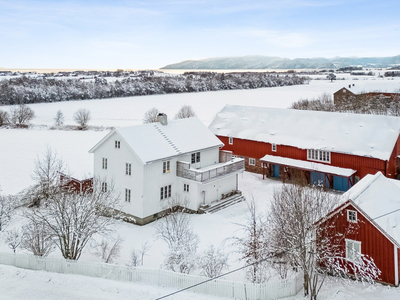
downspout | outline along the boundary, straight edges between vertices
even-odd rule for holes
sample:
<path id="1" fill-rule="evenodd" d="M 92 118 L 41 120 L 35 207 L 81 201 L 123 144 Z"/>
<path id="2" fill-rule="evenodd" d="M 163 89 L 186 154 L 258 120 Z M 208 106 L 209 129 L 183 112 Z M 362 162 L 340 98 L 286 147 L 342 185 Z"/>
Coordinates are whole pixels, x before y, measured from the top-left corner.
<path id="1" fill-rule="evenodd" d="M 395 286 L 398 286 L 399 284 L 399 272 L 398 255 L 398 249 L 396 245 L 394 245 L 394 263 L 395 271 L 394 269 L 395 273 Z"/>

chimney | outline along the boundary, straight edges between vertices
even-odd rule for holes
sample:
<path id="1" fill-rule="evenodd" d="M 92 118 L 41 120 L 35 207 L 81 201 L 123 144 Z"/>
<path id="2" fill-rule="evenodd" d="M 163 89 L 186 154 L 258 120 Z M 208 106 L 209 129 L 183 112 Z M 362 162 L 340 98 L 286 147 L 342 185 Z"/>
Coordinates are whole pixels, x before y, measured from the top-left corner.
<path id="1" fill-rule="evenodd" d="M 159 113 L 157 116 L 157 122 L 160 122 L 163 126 L 164 124 L 164 126 L 168 124 L 167 117 L 168 116 L 164 113 Z"/>

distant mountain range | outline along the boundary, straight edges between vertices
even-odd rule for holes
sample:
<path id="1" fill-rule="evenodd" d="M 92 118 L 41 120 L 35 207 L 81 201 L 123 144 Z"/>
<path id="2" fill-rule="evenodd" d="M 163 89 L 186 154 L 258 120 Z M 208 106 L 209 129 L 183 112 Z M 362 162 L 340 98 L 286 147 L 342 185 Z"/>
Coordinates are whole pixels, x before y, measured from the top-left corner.
<path id="1" fill-rule="evenodd" d="M 336 69 L 351 66 L 376 67 L 381 68 L 391 67 L 400 65 L 400 55 L 396 56 L 390 57 L 345 57 L 323 58 L 300 58 L 292 59 L 276 57 L 260 56 L 227 57 L 211 58 L 199 60 L 188 60 L 162 67 L 161 69 L 202 69 L 206 70 L 219 69 Z"/>

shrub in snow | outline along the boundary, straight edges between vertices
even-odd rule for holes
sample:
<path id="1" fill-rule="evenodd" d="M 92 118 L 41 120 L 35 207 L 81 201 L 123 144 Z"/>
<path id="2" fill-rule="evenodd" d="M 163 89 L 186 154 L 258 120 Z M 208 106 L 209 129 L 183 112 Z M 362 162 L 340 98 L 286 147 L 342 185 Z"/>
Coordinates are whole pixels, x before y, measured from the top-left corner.
<path id="1" fill-rule="evenodd" d="M 224 252 L 222 248 L 215 249 L 213 245 L 211 245 L 200 255 L 199 259 L 198 264 L 201 269 L 202 274 L 210 278 L 213 278 L 220 275 L 224 269 L 228 269 L 228 255 Z"/>
<path id="2" fill-rule="evenodd" d="M 6 234 L 5 241 L 9 248 L 13 250 L 14 253 L 16 253 L 16 249 L 20 246 L 21 242 L 21 233 L 19 229 L 12 229 L 14 230 L 7 231 Z"/>
<path id="3" fill-rule="evenodd" d="M 193 117 L 195 116 L 195 113 L 193 109 L 190 105 L 183 105 L 175 116 L 175 119 L 181 119 Z"/>
<path id="4" fill-rule="evenodd" d="M 15 208 L 15 198 L 11 196 L 4 196 L 0 195 L 0 232 L 4 230 L 7 226 L 9 224 L 10 220 Z"/>
<path id="5" fill-rule="evenodd" d="M 143 119 L 143 123 L 145 124 L 157 122 L 157 117 L 159 113 L 159 110 L 156 108 L 152 108 L 147 111 L 146 111 Z"/>
<path id="6" fill-rule="evenodd" d="M 51 232 L 48 228 L 45 223 L 41 222 L 37 222 L 34 218 L 31 218 L 28 213 L 26 216 L 30 219 L 29 223 L 22 227 L 21 248 L 30 252 L 34 255 L 44 257 L 48 256 L 55 248 L 55 244 L 53 240 L 53 236 Z"/>
<path id="7" fill-rule="evenodd" d="M 54 118 L 55 126 L 59 127 L 63 125 L 64 123 L 64 115 L 61 110 L 58 110 L 55 117 Z"/>
<path id="8" fill-rule="evenodd" d="M 95 246 L 95 251 L 96 249 L 95 255 L 101 258 L 102 262 L 107 263 L 115 263 L 119 257 L 121 248 L 121 244 L 123 240 L 123 239 L 118 236 L 115 240 L 109 240 L 103 239 L 100 244 L 99 244 Z"/>
<path id="9" fill-rule="evenodd" d="M 86 127 L 91 118 L 91 114 L 89 110 L 84 109 L 80 109 L 76 111 L 73 116 L 74 121 L 80 126 L 80 130 L 81 129 L 87 128 Z"/>
<path id="10" fill-rule="evenodd" d="M 7 111 L 0 110 L 0 126 L 2 126 L 9 123 L 10 121 L 9 115 Z"/>
<path id="11" fill-rule="evenodd" d="M 14 106 L 10 108 L 10 116 L 11 122 L 15 125 L 25 125 L 35 117 L 35 114 L 33 110 L 25 104 L 19 104 L 21 105 Z"/>

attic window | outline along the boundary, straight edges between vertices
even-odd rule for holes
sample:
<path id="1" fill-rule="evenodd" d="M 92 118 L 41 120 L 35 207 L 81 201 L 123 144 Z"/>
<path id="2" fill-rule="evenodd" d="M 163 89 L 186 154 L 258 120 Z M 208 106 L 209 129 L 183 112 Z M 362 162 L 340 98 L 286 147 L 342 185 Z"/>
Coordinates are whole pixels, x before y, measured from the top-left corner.
<path id="1" fill-rule="evenodd" d="M 120 149 L 120 141 L 117 141 L 116 139 L 115 143 L 115 147 L 116 149 Z"/>
<path id="2" fill-rule="evenodd" d="M 233 145 L 233 137 L 229 137 L 229 145 Z"/>
<path id="3" fill-rule="evenodd" d="M 319 150 L 312 149 L 308 149 L 307 152 L 307 159 L 310 160 L 319 161 L 329 163 L 331 162 L 331 156 L 329 151 Z"/>
<path id="4" fill-rule="evenodd" d="M 347 218 L 348 222 L 357 223 L 357 211 L 349 210 L 347 210 Z"/>

